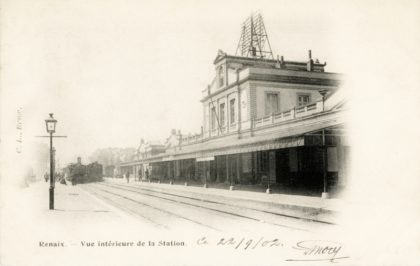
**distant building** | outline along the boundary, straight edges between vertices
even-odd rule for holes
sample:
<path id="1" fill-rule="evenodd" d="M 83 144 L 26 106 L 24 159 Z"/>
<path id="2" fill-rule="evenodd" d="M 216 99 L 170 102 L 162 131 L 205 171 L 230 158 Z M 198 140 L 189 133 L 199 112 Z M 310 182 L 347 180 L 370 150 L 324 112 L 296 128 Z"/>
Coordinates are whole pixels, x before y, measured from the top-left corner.
<path id="1" fill-rule="evenodd" d="M 158 141 L 151 141 L 145 142 L 142 138 L 140 144 L 137 150 L 137 157 L 139 160 L 149 158 L 154 156 L 165 152 L 165 145 L 162 144 Z"/>
<path id="2" fill-rule="evenodd" d="M 137 160 L 131 161 L 127 164 L 127 162 L 119 164 L 119 169 L 120 173 L 125 173 L 129 172 L 135 179 L 142 178 L 146 176 L 146 169 L 151 173 L 153 166 L 149 165 L 148 161 L 158 155 L 165 153 L 166 149 L 166 146 L 162 144 L 158 141 L 151 141 L 145 142 L 142 138 L 136 152 L 136 156 Z"/>

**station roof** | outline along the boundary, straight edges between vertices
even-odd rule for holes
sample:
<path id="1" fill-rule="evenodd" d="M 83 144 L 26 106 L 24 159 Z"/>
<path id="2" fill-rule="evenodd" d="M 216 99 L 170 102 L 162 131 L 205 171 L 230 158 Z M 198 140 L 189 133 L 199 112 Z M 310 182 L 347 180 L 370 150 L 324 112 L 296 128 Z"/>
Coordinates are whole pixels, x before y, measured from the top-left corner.
<path id="1" fill-rule="evenodd" d="M 193 159 L 210 157 L 231 154 L 243 153 L 303 146 L 305 145 L 305 138 L 309 133 L 319 131 L 323 129 L 334 128 L 343 124 L 342 115 L 342 111 L 334 111 L 327 114 L 322 114 L 298 120 L 293 123 L 289 123 L 268 129 L 264 134 L 259 134 L 255 136 L 249 136 L 249 132 L 243 131 L 243 138 L 238 138 L 236 132 L 229 136 L 225 136 L 218 138 L 206 140 L 205 141 L 183 146 L 180 150 L 162 153 L 152 157 L 139 161 L 128 162 L 120 165 L 124 166 L 142 163 L 149 163 L 173 160 Z M 327 116 L 320 120 L 316 118 Z"/>

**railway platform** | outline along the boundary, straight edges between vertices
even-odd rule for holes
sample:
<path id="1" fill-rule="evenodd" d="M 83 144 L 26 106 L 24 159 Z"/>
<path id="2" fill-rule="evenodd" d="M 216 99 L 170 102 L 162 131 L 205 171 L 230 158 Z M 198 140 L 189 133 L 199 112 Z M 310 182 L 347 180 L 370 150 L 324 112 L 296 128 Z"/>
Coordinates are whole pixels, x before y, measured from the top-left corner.
<path id="1" fill-rule="evenodd" d="M 318 232 L 305 230 L 311 225 L 303 225 L 304 221 L 296 221 L 286 217 L 275 217 L 271 214 L 261 214 L 256 211 L 236 209 L 228 204 L 218 207 L 206 202 L 200 203 L 190 199 L 178 199 L 164 202 L 161 197 L 171 198 L 170 193 L 190 197 L 199 197 L 216 200 L 230 200 L 220 192 L 213 189 L 206 190 L 207 198 L 204 193 L 198 193 L 201 188 L 130 182 L 128 186 L 132 186 L 129 191 L 120 189 L 128 185 L 122 180 L 105 180 L 105 182 L 84 184 L 75 186 L 56 184 L 55 191 L 55 210 L 48 210 L 48 183 L 42 182 L 33 183 L 28 188 L 12 190 L 2 188 L 3 203 L 1 221 L 2 234 L 1 243 L 1 265 L 134 265 L 198 265 L 196 258 L 207 258 L 208 265 L 223 265 L 227 257 L 239 265 L 245 264 L 250 258 L 281 251 L 281 255 L 275 260 L 287 263 L 285 259 L 294 258 L 295 252 L 292 245 L 301 239 L 312 239 Z M 267 241 L 281 241 L 286 246 L 260 247 L 248 252 L 244 247 L 234 248 L 245 238 L 257 245 L 260 239 Z M 237 241 L 234 246 L 217 246 L 217 242 L 228 237 Z M 166 223 L 170 228 L 164 229 L 142 219 L 141 215 L 145 215 L 155 222 Z M 156 193 L 142 190 L 143 194 L 133 188 L 138 186 L 151 190 L 159 190 L 164 193 Z M 204 237 L 209 241 L 206 248 L 196 243 Z M 251 218 L 256 215 L 264 218 L 264 223 Z M 156 254 L 165 254 L 156 261 Z M 119 208 L 117 203 L 124 203 L 124 208 Z M 238 227 L 239 234 L 231 228 Z M 217 255 L 209 256 L 209 252 L 216 253 Z M 134 212 L 141 214 L 134 217 Z M 150 246 L 150 241 L 157 246 Z M 100 196 L 95 193 L 103 191 Z M 126 211 L 131 207 L 132 213 Z M 116 194 L 105 193 L 105 190 Z M 104 199 L 104 195 L 111 198 Z M 326 227 L 331 225 L 320 224 Z"/>
<path id="2" fill-rule="evenodd" d="M 39 180 L 25 188 L 7 187 L 2 187 L 1 192 L 2 203 L 0 216 L 2 236 L 0 240 L 0 265 L 121 265 L 121 261 L 116 258 L 109 257 L 108 264 L 104 262 L 93 264 L 80 254 L 91 254 L 100 258 L 106 256 L 107 249 L 89 249 L 82 242 L 92 242 L 113 240 L 124 241 L 133 240 L 133 235 L 144 235 L 144 230 L 153 235 L 157 231 L 152 227 L 129 214 L 95 197 L 78 186 L 64 185 L 56 183 L 55 190 L 55 210 L 49 210 L 49 202 L 48 193 L 50 184 Z"/>
<path id="3" fill-rule="evenodd" d="M 285 216 L 289 216 L 298 217 L 302 219 L 335 224 L 338 220 L 340 212 L 344 204 L 341 199 L 324 199 L 320 197 L 280 194 L 268 194 L 261 192 L 237 190 L 233 190 L 214 188 L 207 188 L 195 186 L 188 186 L 177 184 L 160 183 L 144 181 L 134 181 L 132 178 L 128 184 L 126 179 L 118 178 L 105 178 L 105 182 L 110 183 L 139 187 L 153 191 L 163 193 L 167 193 L 185 197 L 199 199 L 207 201 L 229 203 L 236 206 L 251 209 L 256 209 L 271 213 L 279 214 Z"/>
<path id="4" fill-rule="evenodd" d="M 30 184 L 29 187 L 21 189 L 11 189 L 4 191 L 3 197 L 7 199 L 2 206 L 4 215 L 10 214 L 14 219 L 10 227 L 21 227 L 24 232 L 26 227 L 30 228 L 29 222 L 36 224 L 38 229 L 43 233 L 48 233 L 44 235 L 57 234 L 61 236 L 71 235 L 78 232 L 62 230 L 65 226 L 70 227 L 75 223 L 80 225 L 78 228 L 81 234 L 87 231 L 94 234 L 101 230 L 102 225 L 107 226 L 111 224 L 120 224 L 122 220 L 126 223 L 135 223 L 136 220 L 124 212 L 84 191 L 80 186 L 65 185 L 56 183 L 54 193 L 54 210 L 49 210 L 49 183 L 41 181 Z M 3 219 L 2 224 L 8 227 L 10 220 Z M 35 220 L 28 221 L 26 217 L 35 217 Z M 94 228 L 91 224 L 95 224 Z"/>

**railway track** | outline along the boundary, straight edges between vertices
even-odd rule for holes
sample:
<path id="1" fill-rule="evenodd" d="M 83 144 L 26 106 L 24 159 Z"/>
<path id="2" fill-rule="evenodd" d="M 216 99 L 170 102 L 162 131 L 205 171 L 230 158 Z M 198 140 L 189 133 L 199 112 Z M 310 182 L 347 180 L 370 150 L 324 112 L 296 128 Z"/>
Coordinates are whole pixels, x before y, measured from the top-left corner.
<path id="1" fill-rule="evenodd" d="M 165 216 L 171 216 L 176 218 L 185 220 L 193 223 L 216 231 L 221 231 L 216 228 L 207 225 L 195 220 L 191 219 L 187 217 L 165 209 L 149 204 L 139 201 L 134 198 L 122 195 L 106 189 L 96 187 L 96 192 L 94 191 L 95 194 L 108 201 L 113 203 L 114 205 L 118 205 L 127 211 L 127 207 L 119 203 L 115 203 L 115 197 L 131 202 L 146 208 L 141 209 L 142 211 L 137 210 L 139 209 L 128 208 L 129 212 L 133 213 L 149 221 L 158 226 L 162 227 L 166 229 L 170 229 L 170 227 L 152 218 L 154 215 L 144 215 L 144 213 L 150 213 L 151 210 L 159 212 Z M 107 193 L 106 194 L 114 196 L 114 198 L 107 197 L 102 194 L 98 193 L 98 191 Z M 95 186 L 94 184 L 89 186 Z"/>
<path id="2" fill-rule="evenodd" d="M 209 200 L 166 192 L 130 185 L 103 183 L 96 183 L 94 184 L 89 184 L 86 188 L 96 195 L 112 203 L 118 207 L 125 209 L 129 208 L 129 212 L 134 212 L 142 218 L 166 229 L 174 227 L 176 220 L 194 224 L 199 227 L 219 231 L 225 231 L 229 224 L 233 227 L 240 228 L 248 226 L 252 228 L 264 226 L 272 228 L 279 228 L 286 229 L 290 231 L 311 232 L 315 232 L 329 225 L 324 222 L 288 215 L 236 205 L 224 202 Z M 161 217 L 165 217 L 163 222 Z"/>
<path id="3" fill-rule="evenodd" d="M 323 221 L 311 218 L 307 218 L 299 216 L 291 215 L 286 214 L 277 212 L 264 210 L 262 209 L 254 208 L 247 206 L 243 206 L 235 204 L 228 203 L 220 201 L 216 201 L 194 197 L 177 194 L 162 191 L 158 191 L 138 186 L 118 184 L 102 183 L 97 183 L 103 185 L 114 186 L 118 188 L 133 189 L 140 191 L 145 194 L 144 191 L 151 193 L 156 193 L 167 196 L 172 196 L 176 198 L 185 199 L 201 202 L 208 203 L 232 207 L 243 208 L 254 211 L 262 213 L 271 214 L 277 216 L 285 217 L 309 222 L 318 223 L 322 224 L 335 225 L 335 224 L 331 222 Z M 146 194 L 148 195 L 163 198 L 162 196 L 158 196 L 151 194 Z M 181 202 L 180 203 L 188 204 L 189 203 Z"/>

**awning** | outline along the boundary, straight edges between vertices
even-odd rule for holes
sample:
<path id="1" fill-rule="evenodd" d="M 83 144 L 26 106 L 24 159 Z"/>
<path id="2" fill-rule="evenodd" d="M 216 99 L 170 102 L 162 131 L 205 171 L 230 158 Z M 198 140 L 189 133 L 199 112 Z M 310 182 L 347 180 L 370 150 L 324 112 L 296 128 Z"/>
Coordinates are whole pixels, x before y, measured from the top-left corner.
<path id="1" fill-rule="evenodd" d="M 174 151 L 143 160 L 143 162 L 154 163 L 152 162 L 179 160 L 193 159 L 205 161 L 204 158 L 232 154 L 246 153 L 259 151 L 272 150 L 296 147 L 307 145 L 311 146 L 308 136 L 315 132 L 325 129 L 327 130 L 332 128 L 336 131 L 337 127 L 343 124 L 343 118 L 341 113 L 333 112 L 321 117 L 317 116 L 310 119 L 301 120 L 291 123 L 281 124 L 275 127 L 269 127 L 260 132 L 253 132 L 253 136 L 249 137 L 250 132 L 243 132 L 244 136 L 239 138 L 236 134 L 230 134 L 216 138 L 190 144 L 181 146 Z"/>
<path id="2" fill-rule="evenodd" d="M 215 157 L 213 156 L 209 156 L 207 157 L 201 157 L 196 159 L 197 162 L 212 161 L 216 160 L 215 159 Z"/>
<path id="3" fill-rule="evenodd" d="M 171 156 L 167 156 L 162 158 L 162 161 L 173 161 L 174 160 L 174 156 L 172 154 Z"/>
<path id="4" fill-rule="evenodd" d="M 278 149 L 294 147 L 303 146 L 304 144 L 304 136 L 300 136 L 296 137 L 286 138 L 274 140 L 267 142 L 247 144 L 248 145 L 235 146 L 222 149 L 213 151 L 203 151 L 201 156 L 217 156 L 230 154 L 247 153 L 252 152 Z"/>
<path id="5" fill-rule="evenodd" d="M 279 149 L 286 148 L 302 146 L 304 145 L 304 136 L 298 136 L 294 137 L 273 139 L 267 142 L 267 140 L 255 143 L 248 143 L 236 145 L 221 147 L 213 148 L 208 145 L 204 145 L 200 151 L 193 152 L 173 155 L 175 160 L 194 159 L 198 161 L 205 161 L 214 160 L 213 158 L 216 156 L 231 154 L 244 153 L 259 151 Z"/>

